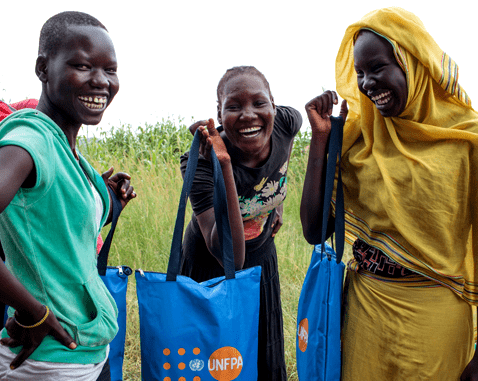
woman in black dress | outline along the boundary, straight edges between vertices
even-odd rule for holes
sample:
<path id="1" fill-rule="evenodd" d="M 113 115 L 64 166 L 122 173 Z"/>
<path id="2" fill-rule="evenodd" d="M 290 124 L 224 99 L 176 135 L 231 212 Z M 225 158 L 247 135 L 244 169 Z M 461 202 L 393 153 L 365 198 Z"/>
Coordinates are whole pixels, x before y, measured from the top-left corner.
<path id="1" fill-rule="evenodd" d="M 199 282 L 224 275 L 216 244 L 217 238 L 213 206 L 213 183 L 211 163 L 207 158 L 212 145 L 218 155 L 224 175 L 228 199 L 229 218 L 233 235 L 236 269 L 262 266 L 261 285 L 261 302 L 259 323 L 258 380 L 287 381 L 284 350 L 283 323 L 280 296 L 280 287 L 274 238 L 282 224 L 282 206 L 287 190 L 287 169 L 294 138 L 302 123 L 301 113 L 290 107 L 276 106 L 267 81 L 262 73 L 250 66 L 229 69 L 219 83 L 217 91 L 218 101 L 218 122 L 223 125 L 214 130 L 211 122 L 201 121 L 189 127 L 193 134 L 199 127 L 203 133 L 202 152 L 205 156 L 200 158 L 190 198 L 194 214 L 185 232 L 182 273 Z M 184 175 L 187 164 L 188 152 L 181 157 L 181 169 Z"/>

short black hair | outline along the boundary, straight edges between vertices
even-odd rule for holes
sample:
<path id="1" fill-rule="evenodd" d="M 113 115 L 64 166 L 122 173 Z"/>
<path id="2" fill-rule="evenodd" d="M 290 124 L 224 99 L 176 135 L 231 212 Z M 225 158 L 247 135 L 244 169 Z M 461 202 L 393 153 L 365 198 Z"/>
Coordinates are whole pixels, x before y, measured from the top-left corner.
<path id="1" fill-rule="evenodd" d="M 106 27 L 101 22 L 91 15 L 82 12 L 72 11 L 67 11 L 55 15 L 46 21 L 41 30 L 39 42 L 39 48 L 38 55 L 54 56 L 56 55 L 61 44 L 68 32 L 68 28 L 71 26 L 94 26 L 102 28 L 107 31 Z"/>
<path id="2" fill-rule="evenodd" d="M 266 87 L 268 91 L 270 96 L 272 97 L 272 92 L 271 94 L 270 86 L 267 80 L 263 74 L 257 69 L 253 66 L 238 66 L 227 70 L 219 82 L 217 89 L 217 101 L 220 105 L 222 101 L 223 92 L 227 81 L 236 76 L 245 74 L 257 76 L 262 80 Z"/>

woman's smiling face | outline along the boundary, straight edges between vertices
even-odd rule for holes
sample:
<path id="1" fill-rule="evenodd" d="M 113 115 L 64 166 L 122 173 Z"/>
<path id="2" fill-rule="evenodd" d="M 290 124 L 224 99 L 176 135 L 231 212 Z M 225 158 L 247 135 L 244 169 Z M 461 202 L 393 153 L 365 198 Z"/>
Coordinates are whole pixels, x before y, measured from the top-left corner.
<path id="1" fill-rule="evenodd" d="M 373 102 L 380 113 L 384 117 L 395 117 L 400 115 L 404 111 L 408 97 L 407 82 L 405 74 L 399 65 L 395 57 L 392 46 L 387 40 L 368 30 L 362 30 L 357 38 L 354 48 L 354 64 L 357 75 L 358 89 Z"/>
<path id="2" fill-rule="evenodd" d="M 218 108 L 218 121 L 223 125 L 225 134 L 230 143 L 241 152 L 252 157 L 256 157 L 261 161 L 267 158 L 270 152 L 270 142 L 274 124 L 275 110 L 275 105 L 268 89 L 261 78 L 257 75 L 245 74 L 241 74 L 231 78 L 226 82 Z"/>
<path id="3" fill-rule="evenodd" d="M 113 44 L 107 32 L 100 27 L 88 26 L 70 26 L 65 40 L 54 56 L 47 58 L 45 92 L 52 115 L 48 115 L 62 127 L 70 125 L 77 126 L 84 124 L 95 125 L 99 123 L 105 110 L 119 90 L 119 83 L 117 75 L 117 62 Z"/>

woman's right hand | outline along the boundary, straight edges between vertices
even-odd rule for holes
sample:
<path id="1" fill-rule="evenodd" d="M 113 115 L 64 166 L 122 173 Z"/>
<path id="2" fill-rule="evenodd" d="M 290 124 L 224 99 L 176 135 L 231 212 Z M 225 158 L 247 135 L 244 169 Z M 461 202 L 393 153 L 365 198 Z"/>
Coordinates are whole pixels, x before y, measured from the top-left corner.
<path id="1" fill-rule="evenodd" d="M 333 91 L 329 90 L 307 103 L 305 107 L 312 130 L 312 134 L 309 153 L 307 168 L 302 194 L 300 210 L 300 216 L 305 239 L 311 244 L 316 244 L 321 242 L 322 222 L 325 178 L 327 158 L 327 143 L 329 139 L 331 128 L 330 116 L 332 115 L 333 108 L 338 102 L 337 94 Z M 340 116 L 345 120 L 347 116 L 348 110 L 346 101 L 344 100 L 341 105 Z M 333 227 L 333 219 L 329 217 L 329 226 Z M 333 232 L 333 229 L 327 229 L 328 233 Z"/>
<path id="2" fill-rule="evenodd" d="M 312 134 L 325 134 L 328 138 L 331 128 L 331 124 L 330 117 L 332 113 L 334 105 L 338 104 L 338 98 L 335 91 L 326 90 L 324 93 L 308 102 L 305 107 L 312 130 Z M 345 120 L 348 112 L 347 103 L 345 100 L 341 103 L 340 115 Z"/>
<path id="3" fill-rule="evenodd" d="M 10 365 L 11 369 L 15 369 L 21 365 L 34 351 L 41 343 L 45 336 L 50 335 L 52 336 L 62 344 L 71 349 L 75 349 L 77 345 L 69 334 L 64 330 L 51 310 L 50 309 L 48 316 L 44 322 L 37 327 L 33 328 L 22 328 L 15 320 L 15 318 L 9 318 L 5 324 L 5 328 L 9 336 L 0 340 L 1 344 L 12 348 L 20 346 L 24 346 L 11 363 Z"/>
<path id="4" fill-rule="evenodd" d="M 220 163 L 223 164 L 230 162 L 230 156 L 224 143 L 219 133 L 216 129 L 214 125 L 214 121 L 211 117 L 209 120 L 202 120 L 195 123 L 189 127 L 190 132 L 194 135 L 197 129 L 199 128 L 201 135 L 201 140 L 199 152 L 202 156 L 208 160 L 210 160 L 212 146 Z"/>

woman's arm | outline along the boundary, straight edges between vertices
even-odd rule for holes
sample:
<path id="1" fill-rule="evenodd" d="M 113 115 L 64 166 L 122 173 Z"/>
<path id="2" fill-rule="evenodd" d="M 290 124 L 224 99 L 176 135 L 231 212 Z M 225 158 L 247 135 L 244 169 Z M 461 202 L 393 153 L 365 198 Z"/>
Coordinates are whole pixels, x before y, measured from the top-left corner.
<path id="1" fill-rule="evenodd" d="M 2 213 L 9 204 L 21 186 L 35 176 L 34 163 L 29 153 L 24 149 L 18 146 L 10 145 L 12 146 L 5 146 L 0 148 L 0 213 Z"/>
<path id="2" fill-rule="evenodd" d="M 327 158 L 327 145 L 330 134 L 331 127 L 330 116 L 332 113 L 333 105 L 338 103 L 338 99 L 336 93 L 332 91 L 327 91 L 308 102 L 305 107 L 311 125 L 312 135 L 309 150 L 309 155 L 307 168 L 302 195 L 300 210 L 300 214 L 304 237 L 311 244 L 315 244 L 320 243 L 321 239 L 323 206 L 325 180 L 325 174 Z M 327 237 L 333 233 L 334 226 L 333 219 L 330 217 L 327 229 Z M 340 114 L 345 120 L 347 113 L 347 108 L 345 100 L 342 104 Z"/>
<path id="3" fill-rule="evenodd" d="M 10 318 L 5 325 L 9 337 L 1 340 L 2 344 L 13 347 L 23 345 L 22 349 L 11 364 L 12 369 L 21 365 L 40 344 L 44 337 L 48 334 L 52 335 L 63 344 L 71 349 L 77 348 L 75 342 L 61 326 L 51 311 L 42 324 L 34 328 L 22 328 L 15 320 Z M 22 185 L 28 182 L 32 182 L 30 178 L 35 177 L 34 163 L 29 153 L 21 147 L 15 146 L 5 146 L 0 149 L 0 193 L 0 214 L 4 211 Z M 23 325 L 32 325 L 42 320 L 47 311 L 45 307 L 35 299 L 13 275 L 9 272 L 4 263 L 0 260 L 0 301 L 14 308 Z"/>
<path id="4" fill-rule="evenodd" d="M 190 131 L 194 134 L 199 127 L 202 135 L 200 152 L 206 159 L 210 159 L 210 152 L 213 147 L 222 169 L 226 191 L 227 202 L 229 221 L 231 229 L 234 254 L 235 269 L 238 270 L 243 268 L 245 257 L 245 241 L 244 230 L 234 178 L 231 160 L 224 143 L 217 130 L 215 129 L 213 120 L 209 118 L 209 121 L 200 121 L 194 124 L 190 127 Z M 220 251 L 219 237 L 214 212 L 214 208 L 211 208 L 196 216 L 200 228 L 209 251 L 219 262 L 222 266 L 222 255 Z"/>

